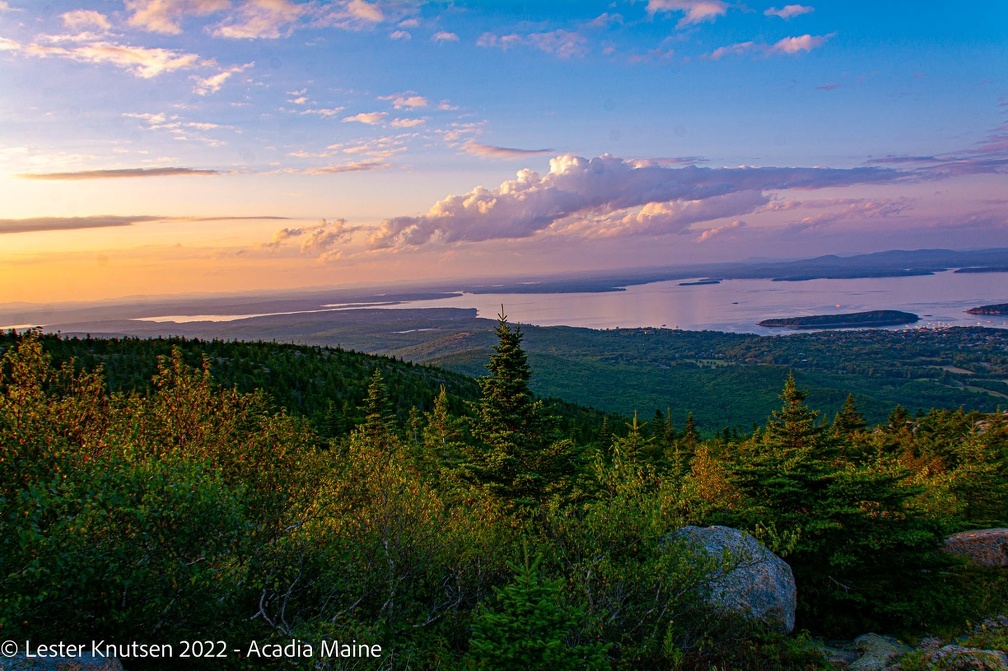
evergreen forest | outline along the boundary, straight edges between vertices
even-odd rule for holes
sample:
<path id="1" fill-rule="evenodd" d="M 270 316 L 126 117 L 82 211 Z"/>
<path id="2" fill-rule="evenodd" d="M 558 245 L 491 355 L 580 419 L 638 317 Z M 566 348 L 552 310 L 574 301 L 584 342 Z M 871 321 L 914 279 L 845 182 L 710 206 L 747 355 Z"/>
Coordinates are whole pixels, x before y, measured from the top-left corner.
<path id="1" fill-rule="evenodd" d="M 792 373 L 774 389 L 776 409 L 750 431 L 734 426 L 697 426 L 687 388 L 664 408 L 618 415 L 532 393 L 534 372 L 519 329 L 500 315 L 478 379 L 434 367 L 330 347 L 214 340 L 65 338 L 33 332 L 4 334 L 0 348 L 0 638 L 24 641 L 227 642 L 226 655 L 209 659 L 123 659 L 128 671 L 149 668 L 497 669 L 830 669 L 814 640 L 852 637 L 872 630 L 907 638 L 950 637 L 989 616 L 1008 613 L 1008 575 L 940 551 L 947 535 L 960 530 L 1008 526 L 1008 414 L 996 408 L 891 408 L 881 422 L 868 420 L 851 393 L 829 414 L 814 407 Z M 752 534 L 791 564 L 798 587 L 796 634 L 782 635 L 712 608 L 704 599 L 708 576 L 719 562 L 677 541 L 673 532 L 688 524 L 733 526 Z M 381 646 L 381 657 L 318 657 L 323 641 Z M 251 643 L 313 647 L 312 658 L 253 659 Z M 793 340 L 807 360 L 810 340 Z"/>

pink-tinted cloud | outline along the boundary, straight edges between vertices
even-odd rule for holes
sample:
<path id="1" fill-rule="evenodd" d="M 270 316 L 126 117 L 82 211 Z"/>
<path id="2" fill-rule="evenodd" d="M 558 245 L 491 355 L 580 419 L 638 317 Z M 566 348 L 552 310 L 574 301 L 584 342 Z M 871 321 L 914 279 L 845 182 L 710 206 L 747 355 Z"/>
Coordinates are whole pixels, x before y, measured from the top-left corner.
<path id="1" fill-rule="evenodd" d="M 431 39 L 436 43 L 453 42 L 458 42 L 460 38 L 456 33 L 445 31 L 439 31 L 433 35 Z"/>
<path id="2" fill-rule="evenodd" d="M 308 6 L 294 3 L 290 0 L 246 0 L 236 12 L 214 30 L 214 36 L 235 39 L 276 39 L 289 32 L 291 25 L 307 12 Z"/>
<path id="3" fill-rule="evenodd" d="M 719 47 L 706 56 L 714 61 L 729 55 L 742 55 L 750 52 L 767 56 L 772 55 L 793 55 L 803 52 L 807 52 L 819 47 L 835 35 L 815 36 L 806 34 L 802 36 L 784 38 L 772 45 L 750 41 Z"/>
<path id="4" fill-rule="evenodd" d="M 411 92 L 407 92 L 393 95 L 379 97 L 379 100 L 391 101 L 394 108 L 399 110 L 404 109 L 416 109 L 423 108 L 428 106 L 428 100 L 424 97 Z"/>
<path id="5" fill-rule="evenodd" d="M 206 16 L 230 8 L 231 4 L 229 0 L 125 0 L 125 7 L 130 14 L 128 24 L 148 31 L 169 34 L 180 34 L 182 21 L 187 16 Z"/>
<path id="6" fill-rule="evenodd" d="M 381 9 L 377 4 L 369 3 L 364 0 L 350 0 L 346 7 L 346 11 L 353 17 L 362 21 L 373 23 L 381 23 L 385 19 L 384 14 Z"/>
<path id="7" fill-rule="evenodd" d="M 833 35 L 821 36 L 813 36 L 809 34 L 800 36 L 783 38 L 768 49 L 769 53 L 774 53 L 790 55 L 810 51 L 823 45 Z"/>
<path id="8" fill-rule="evenodd" d="M 729 5 L 721 0 L 649 0 L 645 10 L 652 16 L 660 12 L 684 12 L 684 17 L 676 24 L 679 28 L 706 21 L 712 21 L 726 14 Z"/>
<path id="9" fill-rule="evenodd" d="M 714 237 L 719 236 L 727 232 L 740 230 L 747 227 L 746 221 L 736 220 L 724 226 L 710 228 L 703 231 L 695 241 L 699 243 L 702 243 Z"/>
<path id="10" fill-rule="evenodd" d="M 779 17 L 786 20 L 797 16 L 813 12 L 814 8 L 810 6 L 806 6 L 798 4 L 789 4 L 779 9 L 774 7 L 767 9 L 763 15 Z"/>
<path id="11" fill-rule="evenodd" d="M 0 219 L 0 234 L 7 234 L 50 231 L 78 230 L 82 229 L 129 226 L 138 223 L 163 220 L 163 217 L 143 216 L 89 216 L 85 217 L 42 217 L 19 219 Z"/>
<path id="12" fill-rule="evenodd" d="M 299 247 L 301 254 L 308 256 L 319 256 L 331 258 L 339 255 L 333 253 L 333 247 L 348 242 L 361 227 L 348 226 L 345 219 L 328 220 L 323 219 L 319 225 L 294 228 L 284 228 L 276 232 L 271 241 L 262 244 L 263 248 L 277 250 L 290 240 L 297 239 L 303 239 Z"/>
<path id="13" fill-rule="evenodd" d="M 111 25 L 105 15 L 93 10 L 76 10 L 61 14 L 60 18 L 67 29 L 79 31 L 91 29 L 104 33 L 111 29 Z"/>
<path id="14" fill-rule="evenodd" d="M 139 168 L 96 170 L 88 170 L 69 172 L 33 173 L 18 174 L 20 178 L 36 180 L 82 180 L 120 178 L 159 177 L 172 176 L 214 176 L 222 174 L 215 170 L 174 167 L 163 167 L 161 168 Z"/>
<path id="15" fill-rule="evenodd" d="M 196 78 L 196 93 L 200 95 L 205 95 L 218 92 L 224 84 L 232 75 L 240 73 L 254 65 L 254 61 L 246 64 L 229 68 L 206 78 Z"/>
<path id="16" fill-rule="evenodd" d="M 371 112 L 369 113 L 361 113 L 343 118 L 343 122 L 354 122 L 369 125 L 379 125 L 389 115 L 384 112 Z"/>
<path id="17" fill-rule="evenodd" d="M 395 40 L 412 40 L 412 35 L 408 31 L 402 30 L 397 30 L 389 33 L 389 38 Z"/>
<path id="18" fill-rule="evenodd" d="M 413 128 L 421 126 L 426 123 L 426 119 L 420 118 L 401 118 L 399 119 L 394 119 L 390 125 L 394 128 Z"/>
<path id="19" fill-rule="evenodd" d="M 681 221 L 699 221 L 699 217 L 745 209 L 737 201 L 747 201 L 753 207 L 767 200 L 755 194 L 739 195 L 744 192 L 802 188 L 810 189 L 866 183 L 888 183 L 905 178 L 905 174 L 882 168 L 739 168 L 663 167 L 651 161 L 632 161 L 606 155 L 590 159 L 567 154 L 552 158 L 549 173 L 543 176 L 529 169 L 519 170 L 516 179 L 505 182 L 495 189 L 477 188 L 464 195 L 451 196 L 436 203 L 423 215 L 386 219 L 371 237 L 370 245 L 375 248 L 421 245 L 436 240 L 448 243 L 531 237 L 558 222 L 579 216 L 595 216 L 623 209 L 676 201 L 698 201 L 694 203 L 670 206 L 666 213 L 657 204 L 644 216 L 648 218 L 679 217 Z M 722 201 L 702 202 L 735 193 Z M 710 212 L 700 213 L 704 208 L 712 208 Z"/>
<path id="20" fill-rule="evenodd" d="M 68 46 L 61 46 L 50 44 L 33 43 L 23 47 L 22 51 L 27 55 L 42 58 L 54 57 L 95 64 L 110 64 L 128 70 L 137 77 L 148 79 L 170 72 L 198 67 L 205 62 L 196 54 L 180 52 L 167 49 L 142 47 L 118 44 L 103 40 L 98 40 L 82 44 L 72 44 Z"/>

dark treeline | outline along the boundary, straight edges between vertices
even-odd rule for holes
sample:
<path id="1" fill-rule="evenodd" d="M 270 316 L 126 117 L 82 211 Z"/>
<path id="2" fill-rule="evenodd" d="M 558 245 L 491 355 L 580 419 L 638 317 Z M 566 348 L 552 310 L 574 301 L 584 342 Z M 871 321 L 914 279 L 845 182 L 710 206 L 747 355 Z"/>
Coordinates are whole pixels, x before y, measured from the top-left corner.
<path id="1" fill-rule="evenodd" d="M 1000 412 L 893 409 L 886 423 L 869 427 L 851 395 L 832 419 L 819 416 L 790 376 L 780 395 L 780 407 L 751 435 L 728 430 L 702 435 L 690 416 L 674 421 L 669 412 L 621 419 L 534 397 L 521 332 L 500 319 L 485 376 L 476 382 L 435 369 L 342 351 L 260 343 L 68 339 L 8 334 L 0 372 L 0 632 L 9 639 L 172 642 L 184 639 L 225 640 L 244 651 L 206 666 L 244 668 L 247 641 L 312 644 L 334 639 L 382 645 L 381 659 L 305 660 L 319 668 L 599 669 L 822 668 L 823 662 L 805 635 L 783 637 L 703 606 L 704 578 L 718 560 L 699 556 L 669 535 L 684 524 L 723 524 L 748 530 L 788 560 L 799 584 L 798 627 L 820 636 L 848 636 L 872 630 L 908 635 L 945 634 L 1008 605 L 1008 580 L 996 571 L 969 566 L 938 550 L 950 531 L 1008 524 L 1008 416 Z M 166 668 L 164 660 L 130 660 L 126 668 Z M 177 668 L 193 668 L 192 660 L 175 660 Z"/>

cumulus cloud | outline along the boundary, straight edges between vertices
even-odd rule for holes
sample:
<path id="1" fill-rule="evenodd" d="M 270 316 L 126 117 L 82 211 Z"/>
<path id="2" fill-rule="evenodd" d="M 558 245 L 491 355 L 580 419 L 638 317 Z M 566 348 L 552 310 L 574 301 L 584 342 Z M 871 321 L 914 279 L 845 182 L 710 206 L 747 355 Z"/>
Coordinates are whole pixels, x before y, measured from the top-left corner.
<path id="1" fill-rule="evenodd" d="M 439 31 L 432 36 L 432 41 L 440 43 L 445 42 L 458 42 L 460 38 L 456 33 L 445 31 Z"/>
<path id="2" fill-rule="evenodd" d="M 177 176 L 214 176 L 222 174 L 216 170 L 175 167 L 162 167 L 158 168 L 136 168 L 97 170 L 88 170 L 68 172 L 30 173 L 18 174 L 20 178 L 36 180 L 75 180 L 152 177 Z"/>
<path id="3" fill-rule="evenodd" d="M 474 155 L 488 158 L 511 159 L 526 157 L 532 155 L 538 155 L 550 153 L 554 151 L 548 148 L 540 149 L 523 149 L 503 147 L 483 144 L 472 141 L 468 141 L 462 145 L 462 149 L 467 153 Z"/>
<path id="4" fill-rule="evenodd" d="M 376 125 L 381 123 L 388 115 L 386 112 L 371 112 L 369 113 L 361 113 L 343 118 L 343 122 L 355 122 L 370 125 Z"/>
<path id="5" fill-rule="evenodd" d="M 714 237 L 729 231 L 736 231 L 747 227 L 746 221 L 736 220 L 729 224 L 704 230 L 697 238 L 696 242 L 702 243 Z"/>
<path id="6" fill-rule="evenodd" d="M 286 29 L 306 12 L 307 6 L 296 4 L 290 0 L 247 0 L 237 12 L 214 30 L 213 35 L 234 39 L 276 39 L 286 33 Z"/>
<path id="7" fill-rule="evenodd" d="M 814 8 L 810 6 L 805 6 L 798 4 L 789 4 L 779 9 L 774 7 L 767 9 L 763 14 L 767 16 L 773 16 L 785 19 L 789 19 L 793 17 L 813 12 Z"/>
<path id="8" fill-rule="evenodd" d="M 169 34 L 181 34 L 181 22 L 187 15 L 196 16 L 206 16 L 229 8 L 231 4 L 228 0 L 125 0 L 126 11 L 130 12 L 128 24 L 148 31 Z"/>
<path id="9" fill-rule="evenodd" d="M 99 31 L 104 33 L 111 29 L 111 24 L 105 16 L 99 12 L 92 10 L 75 10 L 61 14 L 61 18 L 66 29 L 81 31 L 90 29 Z"/>
<path id="10" fill-rule="evenodd" d="M 361 227 L 348 226 L 345 219 L 328 220 L 323 219 L 319 225 L 296 228 L 283 228 L 276 232 L 271 241 L 264 243 L 261 247 L 272 250 L 277 250 L 290 240 L 297 239 L 302 239 L 299 249 L 302 255 L 321 256 L 325 258 L 331 258 L 339 255 L 333 252 L 333 247 L 348 242 Z"/>
<path id="11" fill-rule="evenodd" d="M 243 65 L 231 67 L 206 78 L 196 78 L 196 93 L 200 95 L 205 95 L 218 92 L 226 81 L 233 75 L 242 72 L 250 67 L 254 66 L 254 61 Z"/>
<path id="12" fill-rule="evenodd" d="M 652 161 L 627 160 L 607 155 L 589 159 L 568 154 L 553 158 L 545 177 L 527 168 L 517 172 L 517 177 L 491 190 L 480 186 L 464 195 L 452 195 L 434 204 L 424 215 L 387 218 L 369 240 L 373 248 L 420 245 L 436 240 L 448 243 L 529 237 L 552 226 L 571 228 L 572 218 L 608 215 L 622 209 L 653 205 L 644 215 L 644 230 L 651 230 L 663 216 L 678 225 L 728 213 L 744 213 L 766 201 L 760 193 L 769 190 L 803 188 L 810 189 L 866 183 L 888 183 L 904 178 L 904 174 L 890 169 L 869 167 L 845 169 L 815 168 L 741 168 L 664 167 Z"/>
<path id="13" fill-rule="evenodd" d="M 727 3 L 720 0 L 649 0 L 645 10 L 652 16 L 660 12 L 684 12 L 684 17 L 676 24 L 679 28 L 706 21 L 712 21 L 726 13 L 728 8 Z"/>

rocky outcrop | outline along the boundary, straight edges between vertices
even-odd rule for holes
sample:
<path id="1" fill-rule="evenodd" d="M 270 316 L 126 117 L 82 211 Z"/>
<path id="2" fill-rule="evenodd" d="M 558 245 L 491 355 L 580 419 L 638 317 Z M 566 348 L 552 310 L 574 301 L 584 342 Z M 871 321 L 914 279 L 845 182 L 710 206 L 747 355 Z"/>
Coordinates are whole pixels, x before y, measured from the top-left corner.
<path id="1" fill-rule="evenodd" d="M 947 645 L 925 656 L 926 668 L 932 668 L 944 671 L 960 670 L 981 671 L 1008 671 L 1008 655 L 999 650 L 987 650 L 963 647 L 955 645 Z"/>
<path id="2" fill-rule="evenodd" d="M 711 573 L 707 587 L 709 602 L 716 607 L 743 614 L 784 633 L 793 631 L 796 602 L 796 589 L 793 574 L 789 565 L 750 535 L 736 529 L 720 526 L 705 527 L 687 526 L 675 532 L 674 537 L 700 549 L 709 556 L 716 567 Z M 729 559 L 722 563 L 724 557 Z"/>
<path id="3" fill-rule="evenodd" d="M 851 671 L 882 671 L 889 668 L 903 655 L 912 650 L 893 637 L 880 635 L 873 633 L 869 633 L 857 637 L 854 641 L 854 645 L 859 654 L 858 658 L 847 667 Z"/>
<path id="4" fill-rule="evenodd" d="M 994 567 L 1008 567 L 1008 528 L 998 528 L 960 532 L 949 537 L 945 544 L 945 551 L 966 556 L 979 565 Z"/>

